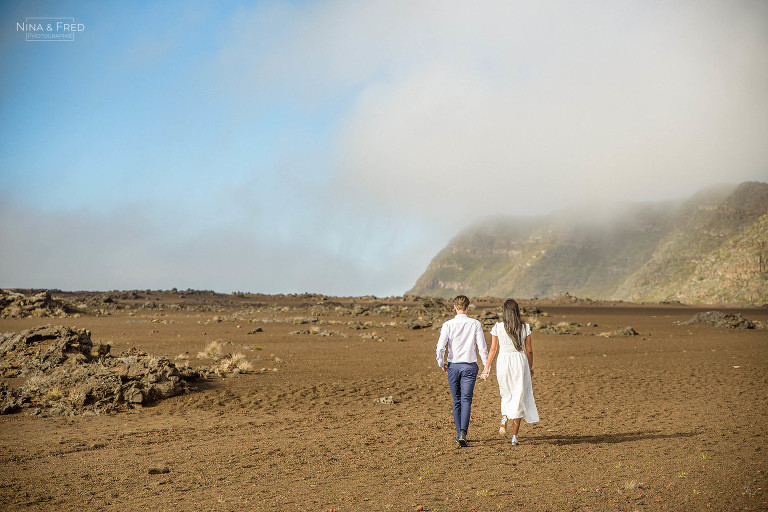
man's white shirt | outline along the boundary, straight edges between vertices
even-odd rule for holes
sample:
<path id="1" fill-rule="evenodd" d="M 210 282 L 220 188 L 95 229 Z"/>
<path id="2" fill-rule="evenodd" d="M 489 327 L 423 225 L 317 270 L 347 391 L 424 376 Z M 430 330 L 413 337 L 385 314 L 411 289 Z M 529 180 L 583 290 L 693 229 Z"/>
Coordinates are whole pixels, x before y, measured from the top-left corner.
<path id="1" fill-rule="evenodd" d="M 447 321 L 442 326 L 436 349 L 436 358 L 438 366 L 443 367 L 447 350 L 447 363 L 477 363 L 476 346 L 484 366 L 486 365 L 488 352 L 481 324 L 478 320 L 469 317 L 465 314 L 457 314 L 455 318 Z"/>

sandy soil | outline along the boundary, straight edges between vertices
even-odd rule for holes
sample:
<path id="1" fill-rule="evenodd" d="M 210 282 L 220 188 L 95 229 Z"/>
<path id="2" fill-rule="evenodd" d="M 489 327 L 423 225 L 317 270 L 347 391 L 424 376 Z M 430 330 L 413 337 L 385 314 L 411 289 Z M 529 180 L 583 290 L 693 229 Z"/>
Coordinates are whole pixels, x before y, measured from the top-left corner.
<path id="1" fill-rule="evenodd" d="M 194 303 L 211 304 L 207 295 L 184 298 L 185 308 L 116 310 L 107 315 L 86 314 L 78 318 L 0 319 L 0 332 L 18 331 L 47 323 L 90 328 L 94 339 L 111 343 L 115 354 L 132 347 L 172 358 L 187 353 L 193 366 L 213 364 L 194 357 L 211 340 L 231 341 L 230 350 L 245 353 L 257 372 L 199 382 L 195 391 L 122 414 L 42 418 L 25 412 L 0 417 L 0 507 L 4 510 L 208 510 L 363 511 L 367 510 L 488 511 L 522 509 L 540 511 L 631 511 L 768 510 L 766 436 L 768 421 L 768 331 L 723 329 L 702 325 L 679 325 L 704 308 L 615 304 L 569 304 L 535 303 L 555 321 L 599 324 L 578 331 L 600 333 L 631 325 L 641 335 L 614 337 L 533 334 L 535 365 L 534 392 L 542 421 L 521 427 L 521 446 L 514 447 L 498 435 L 499 397 L 495 379 L 477 384 L 467 449 L 456 446 L 446 377 L 433 360 L 438 331 L 429 328 L 412 331 L 399 316 L 320 316 L 318 324 L 335 335 L 288 334 L 310 326 L 293 324 L 293 317 L 308 316 L 316 297 L 245 296 L 195 312 Z M 331 299 L 344 304 L 410 304 L 401 298 L 367 298 Z M 159 305 L 179 302 L 178 295 L 155 292 L 133 302 L 133 307 L 153 298 Z M 768 321 L 768 309 L 740 309 L 746 318 Z M 365 330 L 347 329 L 349 321 L 374 322 Z M 251 307 L 256 303 L 272 306 L 260 314 Z M 393 396 L 395 404 L 376 403 L 376 398 Z M 488 302 L 479 307 L 499 309 L 500 303 Z M 359 336 L 376 332 L 374 340 Z M 264 332 L 247 334 L 257 326 Z"/>

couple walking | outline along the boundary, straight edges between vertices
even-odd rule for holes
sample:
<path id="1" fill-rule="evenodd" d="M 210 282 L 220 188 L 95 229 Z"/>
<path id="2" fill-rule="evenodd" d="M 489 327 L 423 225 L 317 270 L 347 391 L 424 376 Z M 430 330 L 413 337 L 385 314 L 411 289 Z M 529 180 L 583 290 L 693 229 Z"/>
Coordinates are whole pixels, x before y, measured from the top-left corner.
<path id="1" fill-rule="evenodd" d="M 536 423 L 539 419 L 532 390 L 531 379 L 534 375 L 530 325 L 523 322 L 517 302 L 510 299 L 503 304 L 503 321 L 495 324 L 491 330 L 492 344 L 489 354 L 480 322 L 467 316 L 470 301 L 466 296 L 460 295 L 454 299 L 455 318 L 445 322 L 442 327 L 436 350 L 437 364 L 447 373 L 450 390 L 453 398 L 453 413 L 457 436 L 456 440 L 462 447 L 467 446 L 467 438 L 474 387 L 478 372 L 476 347 L 485 366 L 479 378 L 487 380 L 493 360 L 498 353 L 497 376 L 501 398 L 501 425 L 499 431 L 502 436 L 506 435 L 508 421 L 512 420 L 512 445 L 518 445 L 517 435 L 522 417 L 529 423 Z"/>

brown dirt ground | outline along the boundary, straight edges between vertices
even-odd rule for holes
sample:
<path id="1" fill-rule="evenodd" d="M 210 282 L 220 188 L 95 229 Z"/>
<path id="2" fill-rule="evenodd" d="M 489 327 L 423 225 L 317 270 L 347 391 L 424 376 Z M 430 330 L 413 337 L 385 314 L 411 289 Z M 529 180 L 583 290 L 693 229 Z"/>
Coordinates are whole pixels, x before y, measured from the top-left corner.
<path id="1" fill-rule="evenodd" d="M 193 365 L 212 364 L 193 358 L 211 340 L 231 341 L 233 350 L 242 350 L 257 369 L 277 367 L 277 371 L 260 372 L 200 382 L 195 391 L 133 411 L 111 415 L 38 418 L 25 412 L 0 417 L 0 508 L 4 510 L 149 510 L 410 511 L 421 505 L 425 511 L 487 511 L 524 509 L 538 511 L 631 511 L 768 510 L 766 440 L 768 421 L 768 330 L 727 330 L 703 325 L 678 325 L 706 308 L 617 304 L 537 304 L 554 320 L 601 324 L 581 331 L 598 333 L 632 325 L 642 336 L 612 338 L 534 334 L 535 367 L 534 390 L 541 422 L 521 427 L 521 446 L 514 447 L 498 436 L 499 396 L 495 378 L 476 386 L 468 448 L 457 447 L 446 378 L 433 359 L 438 330 L 411 330 L 402 326 L 372 329 L 386 341 L 364 339 L 341 325 L 327 329 L 347 332 L 350 337 L 287 334 L 302 327 L 291 323 L 234 321 L 210 322 L 214 316 L 235 314 L 236 306 L 228 312 L 116 311 L 109 315 L 56 319 L 0 319 L 0 332 L 18 331 L 49 323 L 89 328 L 95 340 L 111 342 L 115 354 L 133 346 L 157 355 L 189 354 Z M 296 305 L 307 301 L 298 297 L 247 296 L 241 300 Z M 767 308 L 738 310 L 752 320 L 768 321 Z M 344 317 L 323 320 L 392 322 L 392 317 Z M 377 404 L 374 399 L 392 394 L 396 404 Z M 372 303 L 371 297 L 333 300 Z M 263 326 L 264 333 L 247 334 L 254 326 Z M 170 295 L 157 293 L 160 302 L 174 300 Z M 152 468 L 168 468 L 168 473 L 150 474 Z M 401 304 L 401 298 L 376 300 Z M 262 350 L 243 350 L 258 345 Z"/>

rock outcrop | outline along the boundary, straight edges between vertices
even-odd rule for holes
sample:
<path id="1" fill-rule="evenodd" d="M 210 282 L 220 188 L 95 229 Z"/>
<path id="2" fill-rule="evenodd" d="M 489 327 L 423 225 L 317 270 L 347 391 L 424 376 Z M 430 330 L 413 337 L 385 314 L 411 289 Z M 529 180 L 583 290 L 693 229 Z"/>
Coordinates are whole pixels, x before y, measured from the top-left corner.
<path id="1" fill-rule="evenodd" d="M 116 357 L 110 354 L 110 345 L 92 343 L 90 331 L 50 325 L 15 333 L 0 334 L 0 377 L 24 382 L 18 387 L 0 386 L 0 414 L 16 412 L 26 407 L 43 414 L 66 414 L 114 412 L 179 394 L 188 391 L 188 382 L 205 377 L 208 370 L 193 370 L 187 367 L 180 368 L 168 360 L 133 349 Z"/>
<path id="2" fill-rule="evenodd" d="M 697 324 L 704 324 L 723 328 L 742 329 L 754 329 L 757 327 L 762 327 L 762 324 L 753 322 L 753 321 L 745 318 L 739 313 L 729 314 L 718 311 L 710 311 L 699 313 L 685 323 L 686 325 Z"/>
<path id="3" fill-rule="evenodd" d="M 46 317 L 65 317 L 72 313 L 77 313 L 78 309 L 71 304 L 65 301 L 52 298 L 49 291 L 44 291 L 31 295 L 26 295 L 8 290 L 0 290 L 0 317 L 5 318 Z"/>

